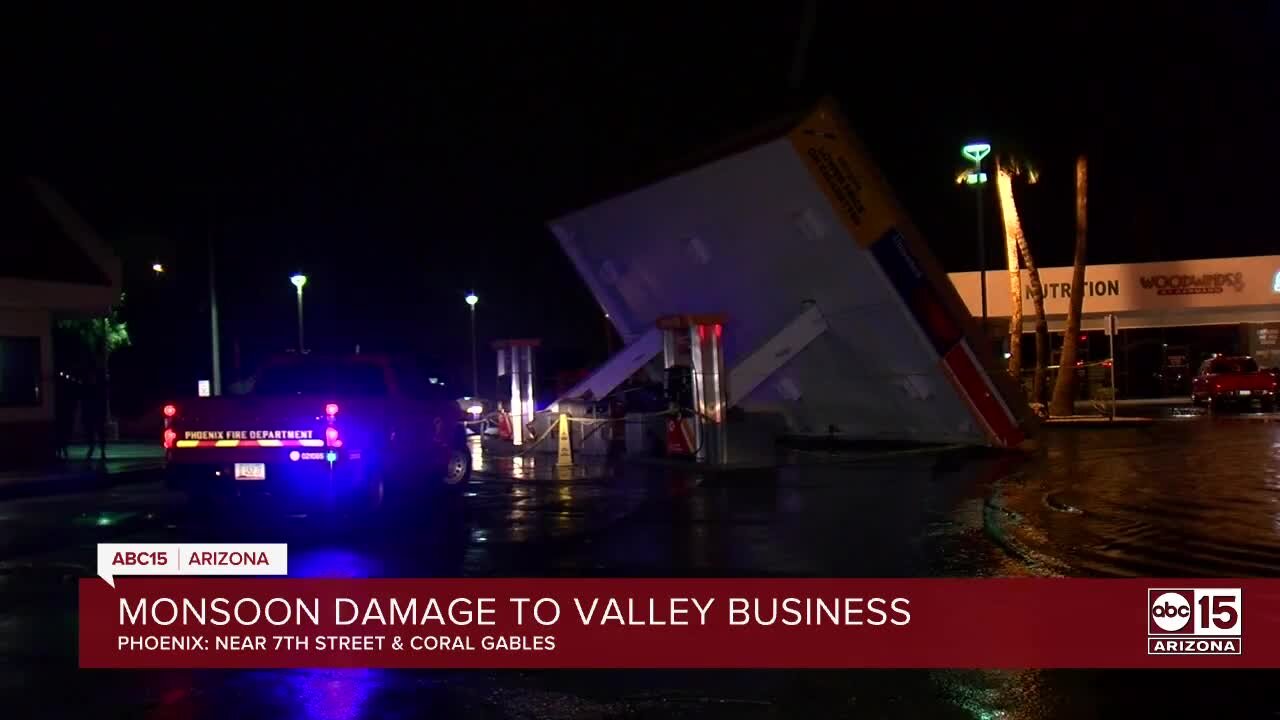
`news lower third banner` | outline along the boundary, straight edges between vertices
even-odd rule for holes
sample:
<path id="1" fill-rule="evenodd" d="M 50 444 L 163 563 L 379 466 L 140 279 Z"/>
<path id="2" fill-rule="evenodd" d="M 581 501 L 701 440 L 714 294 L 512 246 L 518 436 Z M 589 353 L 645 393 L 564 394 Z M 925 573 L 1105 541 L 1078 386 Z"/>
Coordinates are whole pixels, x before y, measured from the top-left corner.
<path id="1" fill-rule="evenodd" d="M 282 577 L 119 577 L 113 586 L 99 578 L 81 579 L 79 646 L 81 668 L 1001 668 L 1280 667 L 1280 580 L 900 579 L 306 579 Z"/>

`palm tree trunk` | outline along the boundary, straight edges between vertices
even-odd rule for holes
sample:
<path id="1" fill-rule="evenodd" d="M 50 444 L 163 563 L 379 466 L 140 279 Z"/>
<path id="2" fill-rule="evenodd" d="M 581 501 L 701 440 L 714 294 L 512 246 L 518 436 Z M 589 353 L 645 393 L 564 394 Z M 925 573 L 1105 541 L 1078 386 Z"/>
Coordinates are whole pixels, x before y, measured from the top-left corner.
<path id="1" fill-rule="evenodd" d="M 1037 319 L 1035 329 L 1036 365 L 1034 383 L 1034 394 L 1042 412 L 1047 414 L 1048 400 L 1048 367 L 1051 354 L 1051 345 L 1049 332 L 1043 309 L 1043 291 L 1041 290 L 1037 304 Z"/>
<path id="2" fill-rule="evenodd" d="M 1042 403 L 1048 362 L 1048 330 L 1044 307 L 1044 294 L 1038 270 L 1031 253 L 1029 245 L 1023 233 L 1019 232 L 1016 238 L 1020 255 L 1027 268 L 1036 320 L 1035 326 L 1036 338 L 1036 362 L 1031 395 L 1033 402 Z"/>
<path id="3" fill-rule="evenodd" d="M 996 165 L 997 192 L 1003 222 L 1007 263 L 1009 276 L 1010 308 L 1008 373 L 1021 387 L 1021 343 L 1023 320 L 1021 280 L 1017 238 L 1022 232 L 1012 189 L 1012 176 L 997 160 Z"/>
<path id="4" fill-rule="evenodd" d="M 1050 408 L 1052 414 L 1062 415 L 1071 414 L 1074 408 L 1077 350 L 1076 343 L 1080 329 L 1086 256 L 1087 220 L 1087 160 L 1081 155 L 1076 161 L 1076 230 L 1071 291 L 1060 365 Z"/>

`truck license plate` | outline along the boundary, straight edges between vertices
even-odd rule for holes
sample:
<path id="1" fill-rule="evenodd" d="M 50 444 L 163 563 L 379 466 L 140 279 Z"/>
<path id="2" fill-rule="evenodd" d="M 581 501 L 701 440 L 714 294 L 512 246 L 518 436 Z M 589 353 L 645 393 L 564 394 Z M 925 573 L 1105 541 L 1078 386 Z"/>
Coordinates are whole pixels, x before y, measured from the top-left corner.
<path id="1" fill-rule="evenodd" d="M 236 463 L 234 466 L 234 480 L 255 481 L 260 481 L 265 480 L 265 463 Z"/>
<path id="2" fill-rule="evenodd" d="M 1251 395 L 1251 391 L 1249 390 L 1241 390 L 1237 392 L 1241 396 L 1247 396 Z"/>

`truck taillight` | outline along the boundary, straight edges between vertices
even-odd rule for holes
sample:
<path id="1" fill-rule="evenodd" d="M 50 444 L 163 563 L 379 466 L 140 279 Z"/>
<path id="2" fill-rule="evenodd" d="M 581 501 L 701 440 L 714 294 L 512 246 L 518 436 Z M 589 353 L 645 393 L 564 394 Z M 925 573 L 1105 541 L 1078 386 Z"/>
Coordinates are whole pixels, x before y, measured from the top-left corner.
<path id="1" fill-rule="evenodd" d="M 332 420 L 339 412 L 339 405 L 336 403 L 329 403 L 325 405 L 325 414 Z"/>
<path id="2" fill-rule="evenodd" d="M 173 444 L 177 434 L 171 429 L 177 414 L 177 407 L 173 404 L 167 404 L 163 406 L 162 413 L 164 417 L 164 426 L 163 439 L 165 448 L 171 448 Z"/>

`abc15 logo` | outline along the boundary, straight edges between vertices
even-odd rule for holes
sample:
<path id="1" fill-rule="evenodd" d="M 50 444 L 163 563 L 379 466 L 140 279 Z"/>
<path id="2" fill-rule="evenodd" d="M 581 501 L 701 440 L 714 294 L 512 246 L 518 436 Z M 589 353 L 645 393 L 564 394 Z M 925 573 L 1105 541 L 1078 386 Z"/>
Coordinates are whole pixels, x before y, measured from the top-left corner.
<path id="1" fill-rule="evenodd" d="M 1149 588 L 1148 593 L 1148 635 L 1234 636 L 1240 636 L 1242 632 L 1243 611 L 1242 604 L 1242 591 L 1238 588 Z"/>

